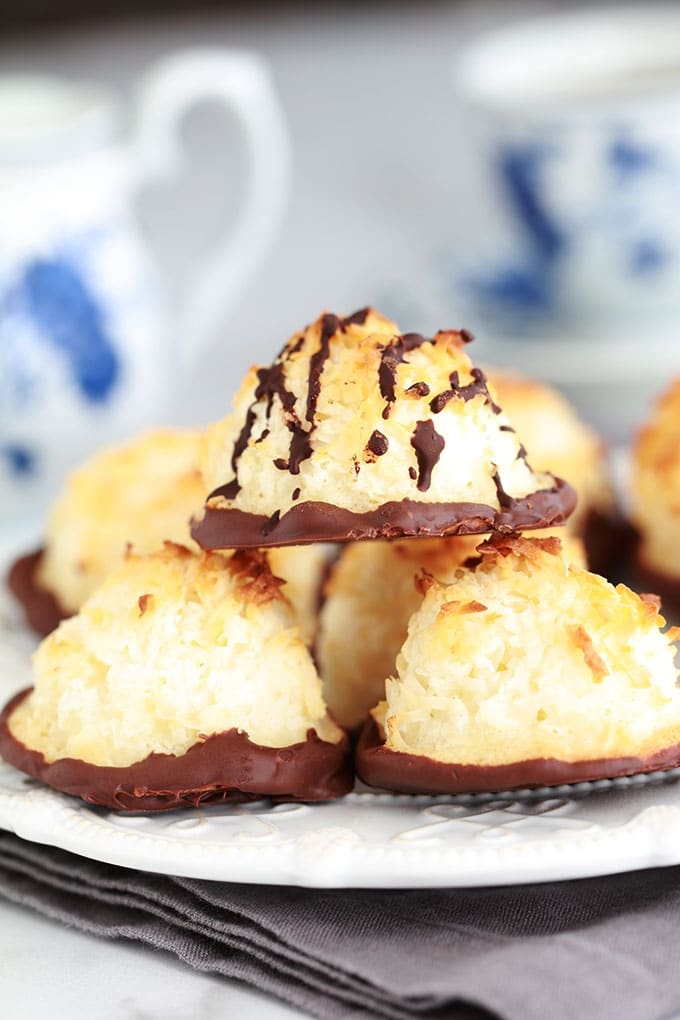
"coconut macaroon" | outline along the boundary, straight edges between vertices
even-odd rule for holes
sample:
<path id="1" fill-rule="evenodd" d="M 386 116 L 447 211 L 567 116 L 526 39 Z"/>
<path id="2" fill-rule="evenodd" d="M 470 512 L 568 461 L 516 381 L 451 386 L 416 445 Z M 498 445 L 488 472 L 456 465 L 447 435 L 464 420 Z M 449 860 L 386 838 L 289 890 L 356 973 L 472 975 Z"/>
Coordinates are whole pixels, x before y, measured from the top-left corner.
<path id="1" fill-rule="evenodd" d="M 680 379 L 678 377 L 660 398 L 649 421 L 640 431 L 633 448 L 630 479 L 631 507 L 630 514 L 639 534 L 639 541 L 636 553 L 637 567 L 647 583 L 651 583 L 676 613 L 680 611 Z"/>
<path id="2" fill-rule="evenodd" d="M 40 646 L 34 657 L 35 687 L 13 699 L 3 712 L 0 728 L 0 753 L 11 763 L 60 790 L 98 804 L 125 810 L 159 810 L 241 796 L 269 796 L 316 801 L 346 793 L 351 786 L 347 738 L 326 711 L 316 670 L 287 603 L 263 556 L 253 553 L 196 555 L 183 547 L 167 544 L 162 550 L 144 557 L 132 554 L 85 603 L 77 615 L 62 623 Z"/>
<path id="3" fill-rule="evenodd" d="M 566 523 L 566 529 L 572 534 L 582 537 L 585 542 L 589 565 L 598 572 L 606 570 L 621 549 L 622 523 L 618 513 L 608 469 L 605 445 L 591 427 L 581 419 L 568 401 L 556 390 L 538 380 L 500 370 L 491 370 L 488 374 L 490 388 L 525 444 L 530 462 L 537 471 L 550 470 L 569 481 L 579 495 L 576 508 Z"/>
<path id="4" fill-rule="evenodd" d="M 444 583 L 453 581 L 463 563 L 475 555 L 480 536 L 460 536 L 451 538 L 366 542 L 346 545 L 332 569 L 325 590 L 315 647 L 315 656 L 323 682 L 326 701 L 341 725 L 353 729 L 362 724 L 375 704 L 385 697 L 385 677 L 394 673 L 398 653 L 406 638 L 409 620 L 423 599 L 423 585 L 415 581 L 424 572 Z M 585 567 L 583 544 L 575 537 L 565 536 L 564 552 L 571 562 Z"/>
<path id="5" fill-rule="evenodd" d="M 396 674 L 387 680 L 385 701 L 377 706 L 363 732 L 357 757 L 357 773 L 369 784 L 407 792 L 449 793 L 498 790 L 597 779 L 669 767 L 680 764 L 680 693 L 674 660 L 676 629 L 665 633 L 655 597 L 639 596 L 623 585 L 615 587 L 599 576 L 569 565 L 559 549 L 559 539 L 495 538 L 479 547 L 479 561 L 461 569 L 451 585 L 423 577 L 424 599 L 409 623 L 408 636 L 398 657 Z"/>
<path id="6" fill-rule="evenodd" d="M 207 486 L 211 491 L 203 518 L 194 524 L 193 535 L 204 548 L 252 547 L 367 538 L 463 534 L 545 527 L 563 522 L 573 507 L 575 495 L 569 486 L 547 473 L 533 472 L 510 422 L 491 397 L 483 373 L 472 364 L 464 348 L 472 336 L 465 331 L 442 331 L 430 340 L 416 334 L 400 334 L 396 325 L 368 308 L 345 318 L 327 314 L 290 339 L 271 366 L 251 371 L 236 397 L 234 410 L 226 425 L 216 428 L 204 461 Z M 241 426 L 232 442 L 235 422 Z"/>
<path id="7" fill-rule="evenodd" d="M 30 623 L 41 634 L 49 633 L 60 620 L 77 612 L 86 599 L 121 562 L 128 544 L 132 544 L 137 552 L 144 553 L 158 549 L 165 540 L 191 545 L 188 520 L 202 505 L 206 491 L 197 465 L 204 434 L 198 430 L 157 429 L 96 454 L 70 475 L 61 494 L 54 503 L 48 518 L 44 550 L 18 561 L 10 576 L 10 585 L 24 607 Z"/>

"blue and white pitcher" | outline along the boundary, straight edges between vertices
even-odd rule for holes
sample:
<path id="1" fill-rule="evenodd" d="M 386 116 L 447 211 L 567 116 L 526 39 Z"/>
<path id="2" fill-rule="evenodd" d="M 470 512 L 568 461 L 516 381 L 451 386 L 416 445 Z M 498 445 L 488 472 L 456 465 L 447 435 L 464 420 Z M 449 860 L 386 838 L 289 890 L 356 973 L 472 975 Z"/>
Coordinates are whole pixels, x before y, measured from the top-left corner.
<path id="1" fill-rule="evenodd" d="M 257 268 L 279 226 L 287 195 L 290 163 L 286 127 L 266 68 L 258 58 L 246 52 L 210 49 L 183 52 L 160 61 L 141 83 L 131 137 L 122 139 L 119 97 L 100 87 L 38 77 L 0 78 L 0 528 L 39 518 L 68 468 L 93 449 L 126 436 L 166 415 L 182 373 L 208 339 Z M 132 201 L 136 187 L 152 178 L 173 175 L 181 161 L 178 127 L 188 109 L 209 98 L 236 112 L 247 138 L 250 161 L 246 193 L 238 221 L 211 257 L 188 277 L 184 303 L 172 318 L 149 251 L 135 221 Z"/>

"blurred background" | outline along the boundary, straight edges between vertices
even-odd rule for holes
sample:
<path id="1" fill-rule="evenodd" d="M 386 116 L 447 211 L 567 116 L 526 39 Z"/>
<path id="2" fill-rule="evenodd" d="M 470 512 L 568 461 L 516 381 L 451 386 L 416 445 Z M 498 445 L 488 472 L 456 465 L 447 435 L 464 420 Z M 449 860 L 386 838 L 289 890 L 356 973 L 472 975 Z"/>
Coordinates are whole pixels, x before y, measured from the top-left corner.
<path id="1" fill-rule="evenodd" d="M 456 2 L 192 4 L 31 0 L 1 7 L 0 63 L 0 459 L 15 478 L 35 468 L 48 432 L 58 449 L 48 489 L 78 453 L 160 419 L 186 425 L 222 417 L 247 366 L 269 359 L 291 333 L 326 309 L 347 313 L 370 302 L 406 330 L 468 326 L 478 337 L 474 358 L 536 374 L 561 388 L 613 444 L 626 443 L 660 387 L 680 366 L 677 332 L 680 289 L 680 4 L 632 6 L 534 2 Z M 68 408 L 67 390 L 85 399 L 85 410 Z"/>

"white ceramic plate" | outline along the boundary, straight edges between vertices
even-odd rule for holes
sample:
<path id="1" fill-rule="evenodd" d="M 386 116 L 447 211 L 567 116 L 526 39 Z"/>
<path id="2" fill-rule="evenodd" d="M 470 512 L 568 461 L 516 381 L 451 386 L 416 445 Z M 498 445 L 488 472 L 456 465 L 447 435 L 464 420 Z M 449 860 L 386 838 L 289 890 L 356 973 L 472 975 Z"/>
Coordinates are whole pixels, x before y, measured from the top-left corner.
<path id="1" fill-rule="evenodd" d="M 90 806 L 42 786 L 4 763 L 0 763 L 0 825 L 25 838 L 113 864 L 162 873 L 217 880 L 326 887 L 422 887 L 491 885 L 575 878 L 680 863 L 680 797 L 679 768 L 671 773 L 497 796 L 415 797 L 359 792 L 337 802 L 319 805 L 269 805 L 266 801 L 236 806 L 220 806 L 146 816 L 128 816 Z M 0 600 L 0 697 L 3 703 L 15 690 L 30 684 L 29 652 L 33 643 L 7 601 Z"/>

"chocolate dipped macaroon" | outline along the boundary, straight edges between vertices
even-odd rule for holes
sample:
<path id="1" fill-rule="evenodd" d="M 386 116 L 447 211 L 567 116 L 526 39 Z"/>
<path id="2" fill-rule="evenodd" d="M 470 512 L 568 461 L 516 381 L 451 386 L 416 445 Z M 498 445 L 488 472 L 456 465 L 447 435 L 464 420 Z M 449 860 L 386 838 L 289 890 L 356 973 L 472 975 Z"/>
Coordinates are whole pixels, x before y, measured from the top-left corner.
<path id="1" fill-rule="evenodd" d="M 472 336 L 465 331 L 442 331 L 432 338 L 400 333 L 396 326 L 369 308 L 347 317 L 326 314 L 290 339 L 272 365 L 251 371 L 236 397 L 233 414 L 213 431 L 204 462 L 206 486 L 210 493 L 203 516 L 194 523 L 193 536 L 203 548 L 263 547 L 323 541 L 438 536 L 540 528 L 562 523 L 574 507 L 574 490 L 550 474 L 533 472 L 511 423 L 490 394 L 483 373 L 471 363 L 465 348 Z"/>
<path id="2" fill-rule="evenodd" d="M 348 793 L 353 781 L 347 737 L 326 711 L 318 675 L 289 607 L 262 554 L 198 554 L 169 543 L 160 551 L 144 557 L 129 553 L 123 564 L 88 598 L 78 614 L 63 622 L 40 646 L 34 657 L 35 686 L 12 699 L 0 717 L 0 752 L 7 761 L 58 790 L 110 808 L 127 811 L 155 811 L 227 800 L 270 796 L 282 800 L 321 801 Z"/>
<path id="3" fill-rule="evenodd" d="M 424 599 L 410 622 L 395 674 L 386 681 L 385 700 L 374 709 L 359 742 L 356 760 L 357 774 L 370 785 L 408 793 L 447 794 L 502 790 L 593 780 L 674 767 L 680 764 L 680 693 L 674 660 L 677 629 L 664 633 L 657 601 L 567 563 L 556 538 L 496 537 L 482 544 L 478 561 L 460 569 L 450 585 L 423 577 Z"/>

